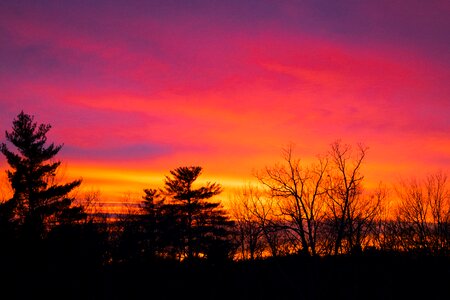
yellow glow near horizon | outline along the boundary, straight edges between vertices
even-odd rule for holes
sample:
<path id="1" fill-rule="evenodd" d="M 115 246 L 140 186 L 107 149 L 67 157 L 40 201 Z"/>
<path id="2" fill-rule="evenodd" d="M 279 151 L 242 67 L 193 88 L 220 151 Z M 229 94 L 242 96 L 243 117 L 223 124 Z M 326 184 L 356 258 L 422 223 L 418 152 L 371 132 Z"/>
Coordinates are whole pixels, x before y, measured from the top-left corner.
<path id="1" fill-rule="evenodd" d="M 127 200 L 140 200 L 143 195 L 143 189 L 148 188 L 163 188 L 165 176 L 170 172 L 154 172 L 134 169 L 99 167 L 88 165 L 76 165 L 66 169 L 65 176 L 69 180 L 83 178 L 82 191 L 99 191 L 103 202 L 119 202 Z M 202 174 L 195 183 L 195 185 L 205 184 L 207 182 L 215 182 L 221 184 L 224 190 L 220 198 L 227 198 L 236 190 L 252 180 L 247 180 L 224 176 L 207 174 L 206 176 Z"/>

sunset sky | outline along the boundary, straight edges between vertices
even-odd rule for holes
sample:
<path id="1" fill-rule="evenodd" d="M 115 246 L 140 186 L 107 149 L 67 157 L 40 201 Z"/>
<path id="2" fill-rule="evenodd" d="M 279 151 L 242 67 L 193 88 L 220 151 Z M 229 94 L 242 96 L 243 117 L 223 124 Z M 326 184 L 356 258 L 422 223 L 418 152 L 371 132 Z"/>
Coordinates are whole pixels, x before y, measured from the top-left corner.
<path id="1" fill-rule="evenodd" d="M 204 169 L 203 179 L 220 182 L 227 189 L 252 181 L 252 172 L 279 161 L 282 147 L 294 143 L 296 155 L 307 160 L 328 150 L 330 143 L 338 139 L 353 145 L 360 142 L 369 147 L 364 171 L 369 187 L 381 180 L 390 184 L 403 177 L 419 176 L 438 170 L 450 171 L 450 2 L 437 0 L 373 1 L 232 1 L 11 1 L 0 1 L 0 120 L 1 142 L 5 141 L 3 131 L 10 130 L 13 118 L 21 111 L 34 115 L 37 122 L 53 124 L 48 140 L 65 144 L 57 158 L 63 160 L 66 178 L 83 177 L 85 189 L 99 189 L 104 199 L 119 199 L 129 192 L 141 194 L 142 188 L 159 186 L 170 170 L 179 166 L 201 165 Z M 0 160 L 0 169 L 7 169 L 3 156 Z"/>

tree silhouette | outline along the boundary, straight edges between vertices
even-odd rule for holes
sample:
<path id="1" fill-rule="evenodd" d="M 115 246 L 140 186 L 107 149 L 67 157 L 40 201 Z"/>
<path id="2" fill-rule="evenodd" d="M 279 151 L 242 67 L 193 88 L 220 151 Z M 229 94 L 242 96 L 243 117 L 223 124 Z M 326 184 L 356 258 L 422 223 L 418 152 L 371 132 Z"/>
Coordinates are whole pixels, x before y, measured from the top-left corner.
<path id="1" fill-rule="evenodd" d="M 327 187 L 328 205 L 330 215 L 330 233 L 332 242 L 333 252 L 336 255 L 343 253 L 359 253 L 362 249 L 363 241 L 375 225 L 374 220 L 380 211 L 380 206 L 384 196 L 382 192 L 378 191 L 373 195 L 365 195 L 364 192 L 363 182 L 364 176 L 361 171 L 364 159 L 367 152 L 367 148 L 360 144 L 355 152 L 350 145 L 343 144 L 338 140 L 331 145 L 330 155 L 331 167 L 329 171 Z"/>
<path id="2" fill-rule="evenodd" d="M 393 231 L 396 233 L 398 248 L 403 250 L 440 255 L 449 253 L 450 245 L 450 190 L 447 179 L 447 175 L 443 172 L 431 173 L 423 179 L 411 179 L 407 181 L 402 181 L 396 188 L 396 192 L 399 198 L 397 206 L 395 227 Z"/>
<path id="3" fill-rule="evenodd" d="M 236 224 L 236 231 L 235 235 L 236 243 L 238 244 L 239 258 L 243 260 L 254 260 L 262 257 L 264 252 L 268 247 L 267 239 L 264 239 L 265 228 L 267 223 L 271 224 L 272 211 L 267 209 L 267 202 L 262 190 L 249 184 L 236 193 L 234 198 L 231 203 L 231 213 Z"/>
<path id="4" fill-rule="evenodd" d="M 328 166 L 328 160 L 325 158 L 319 158 L 318 163 L 307 166 L 303 166 L 300 160 L 295 158 L 293 154 L 292 146 L 283 150 L 283 156 L 284 162 L 273 167 L 266 167 L 265 170 L 256 175 L 259 181 L 268 189 L 270 193 L 279 203 L 279 210 L 285 224 L 284 228 L 296 239 L 296 244 L 300 244 L 300 252 L 307 255 L 316 255 L 320 249 L 318 249 L 320 227 L 325 216 L 324 211 L 324 179 Z"/>
<path id="5" fill-rule="evenodd" d="M 68 224 L 81 219 L 84 215 L 82 207 L 73 205 L 74 198 L 67 195 L 81 184 L 81 180 L 76 180 L 66 184 L 58 184 L 55 179 L 57 170 L 62 162 L 53 160 L 63 146 L 51 144 L 47 146 L 47 134 L 52 126 L 48 124 L 38 124 L 34 122 L 34 117 L 22 112 L 14 119 L 11 133 L 6 130 L 6 138 L 18 151 L 11 151 L 6 143 L 2 143 L 0 149 L 5 156 L 11 169 L 7 173 L 13 192 L 13 197 L 5 202 L 2 206 L 7 211 L 2 213 L 18 230 L 19 235 L 33 239 L 42 239 L 55 225 Z"/>
<path id="6" fill-rule="evenodd" d="M 230 247 L 228 236 L 230 233 L 229 229 L 234 224 L 229 219 L 226 213 L 221 207 L 220 203 L 207 201 L 222 192 L 222 187 L 216 183 L 209 183 L 196 189 L 192 186 L 202 171 L 202 168 L 198 166 L 191 167 L 180 167 L 174 170 L 170 171 L 171 176 L 166 176 L 165 185 L 162 192 L 169 200 L 168 207 L 164 208 L 167 212 L 171 212 L 172 218 L 176 220 L 178 226 L 177 230 L 179 235 L 181 250 L 180 255 L 188 259 L 203 256 L 212 259 L 218 256 L 227 254 L 227 248 Z"/>
<path id="7" fill-rule="evenodd" d="M 167 248 L 172 243 L 171 239 L 175 236 L 167 231 L 174 226 L 175 220 L 169 217 L 172 215 L 164 209 L 165 207 L 164 200 L 157 189 L 144 189 L 143 201 L 140 205 L 140 210 L 129 214 L 121 219 L 122 227 L 118 248 L 119 261 L 152 261 L 161 256 L 172 256 L 167 254 Z M 170 238 L 165 238 L 168 234 Z"/>

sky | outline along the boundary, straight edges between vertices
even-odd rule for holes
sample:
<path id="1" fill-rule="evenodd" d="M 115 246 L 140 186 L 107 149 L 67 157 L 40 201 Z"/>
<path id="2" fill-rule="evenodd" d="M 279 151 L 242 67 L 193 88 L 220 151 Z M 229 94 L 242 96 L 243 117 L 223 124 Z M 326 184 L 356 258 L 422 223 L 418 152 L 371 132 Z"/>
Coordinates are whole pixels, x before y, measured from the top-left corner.
<path id="1" fill-rule="evenodd" d="M 57 158 L 64 162 L 61 173 L 64 178 L 84 178 L 83 189 L 99 190 L 104 200 L 123 199 L 131 194 L 140 195 L 143 188 L 160 186 L 170 170 L 180 166 L 201 165 L 204 169 L 202 179 L 221 183 L 228 190 L 254 179 L 254 171 L 281 161 L 281 149 L 293 144 L 297 156 L 307 161 L 327 151 L 331 143 L 338 140 L 351 145 L 362 143 L 369 148 L 364 167 L 367 185 L 375 185 L 380 181 L 392 183 L 399 179 L 420 176 L 438 170 L 450 171 L 450 2 L 437 0 L 319 1 L 188 1 L 7 1 L 0 1 L 0 132 L 10 130 L 13 118 L 21 111 L 34 115 L 37 123 L 51 123 L 49 141 L 65 144 Z M 0 169 L 7 169 L 5 159 L 0 158 Z"/>

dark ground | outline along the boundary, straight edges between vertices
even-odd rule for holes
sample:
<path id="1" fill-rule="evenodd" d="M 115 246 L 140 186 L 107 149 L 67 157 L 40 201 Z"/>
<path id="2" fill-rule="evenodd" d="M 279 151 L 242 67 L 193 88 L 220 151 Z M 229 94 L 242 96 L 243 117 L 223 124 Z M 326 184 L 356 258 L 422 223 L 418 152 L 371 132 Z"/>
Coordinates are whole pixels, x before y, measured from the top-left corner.
<path id="1" fill-rule="evenodd" d="M 1 293 L 0 299 L 181 299 L 450 299 L 450 261 L 449 257 L 408 256 L 397 254 L 368 254 L 349 257 L 287 257 L 249 262 L 231 262 L 213 265 L 205 263 L 197 263 L 190 265 L 167 261 L 155 263 L 141 263 L 100 267 L 95 268 L 80 262 L 75 263 L 42 261 L 32 264 L 21 262 L 9 262 L 2 269 Z"/>

